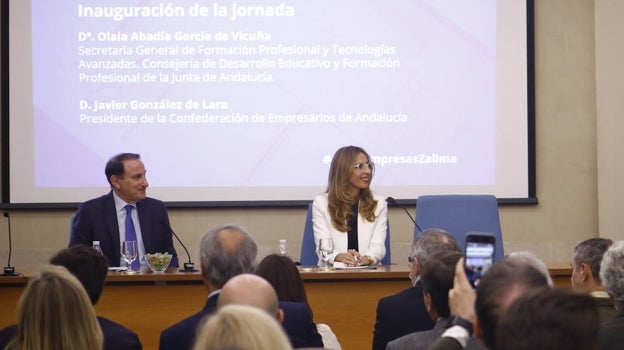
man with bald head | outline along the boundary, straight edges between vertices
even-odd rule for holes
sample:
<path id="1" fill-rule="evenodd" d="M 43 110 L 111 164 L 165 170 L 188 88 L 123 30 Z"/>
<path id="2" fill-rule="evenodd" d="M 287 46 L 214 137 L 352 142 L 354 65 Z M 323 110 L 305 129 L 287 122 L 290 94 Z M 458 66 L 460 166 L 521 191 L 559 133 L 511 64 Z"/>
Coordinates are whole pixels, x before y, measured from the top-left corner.
<path id="1" fill-rule="evenodd" d="M 276 318 L 279 323 L 282 323 L 284 316 L 283 310 L 279 308 L 277 295 L 270 283 L 261 277 L 253 274 L 241 274 L 230 279 L 223 287 L 219 296 L 217 304 L 217 309 L 229 304 L 244 305 L 256 307 L 265 311 Z"/>
<path id="2" fill-rule="evenodd" d="M 196 328 L 203 317 L 213 313 L 216 309 L 221 288 L 233 277 L 245 273 L 253 273 L 256 267 L 257 245 L 247 230 L 239 225 L 229 224 L 213 228 L 204 234 L 200 241 L 200 268 L 204 283 L 209 291 L 209 296 L 203 309 L 197 313 L 177 323 L 166 329 L 161 333 L 159 346 L 160 350 L 183 350 L 192 348 Z"/>
<path id="3" fill-rule="evenodd" d="M 229 224 L 216 227 L 205 233 L 200 240 L 200 267 L 203 281 L 209 292 L 209 296 L 203 309 L 197 313 L 177 323 L 161 332 L 159 350 L 180 350 L 191 349 L 193 344 L 197 327 L 204 317 L 215 312 L 222 293 L 225 292 L 223 303 L 231 300 L 245 298 L 254 303 L 271 300 L 270 293 L 266 288 L 267 285 L 275 296 L 272 286 L 267 282 L 265 287 L 260 286 L 260 291 L 244 287 L 249 284 L 259 286 L 263 283 L 244 274 L 253 274 L 256 268 L 257 246 L 250 234 L 245 228 L 235 224 Z M 308 309 L 303 303 L 280 303 L 279 308 L 283 309 L 284 316 L 282 324 L 294 347 L 309 347 L 322 346 L 322 340 L 316 329 Z M 233 280 L 239 274 L 242 278 Z M 232 280 L 231 284 L 226 287 L 227 282 Z"/>

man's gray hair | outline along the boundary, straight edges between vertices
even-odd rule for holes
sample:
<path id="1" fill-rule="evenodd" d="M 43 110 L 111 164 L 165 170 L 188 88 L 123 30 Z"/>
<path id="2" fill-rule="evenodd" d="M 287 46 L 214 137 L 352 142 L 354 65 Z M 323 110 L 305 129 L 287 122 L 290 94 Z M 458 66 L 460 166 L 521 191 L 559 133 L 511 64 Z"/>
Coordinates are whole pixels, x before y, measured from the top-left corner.
<path id="1" fill-rule="evenodd" d="M 434 228 L 430 229 L 427 229 L 421 232 L 414 240 L 412 244 L 411 256 L 417 259 L 420 266 L 422 267 L 434 254 L 444 251 L 460 252 L 462 251 L 456 239 L 448 232 L 442 229 Z"/>
<path id="2" fill-rule="evenodd" d="M 549 286 L 552 287 L 554 286 L 553 280 L 545 263 L 534 254 L 528 251 L 521 251 L 517 252 L 513 252 L 508 255 L 505 259 L 511 260 L 530 265 L 544 275 Z"/>
<path id="3" fill-rule="evenodd" d="M 613 298 L 616 309 L 620 312 L 624 307 L 624 241 L 617 241 L 606 251 L 602 259 L 601 264 L 600 276 L 603 286 L 611 297 Z"/>
<path id="4" fill-rule="evenodd" d="M 204 234 L 200 241 L 200 260 L 204 278 L 211 282 L 213 286 L 220 289 L 230 278 L 243 273 L 254 273 L 256 268 L 257 246 L 250 233 L 242 226 L 235 224 L 227 224 L 213 228 Z M 228 243 L 228 247 L 224 247 L 224 237 L 220 235 L 222 231 L 227 231 L 238 237 L 228 237 L 233 241 Z"/>
<path id="5" fill-rule="evenodd" d="M 587 264 L 590 268 L 595 282 L 599 285 L 601 285 L 600 269 L 602 257 L 607 250 L 613 243 L 612 239 L 602 238 L 592 238 L 583 241 L 575 246 L 572 260 L 574 265 L 578 268 L 583 263 Z"/>

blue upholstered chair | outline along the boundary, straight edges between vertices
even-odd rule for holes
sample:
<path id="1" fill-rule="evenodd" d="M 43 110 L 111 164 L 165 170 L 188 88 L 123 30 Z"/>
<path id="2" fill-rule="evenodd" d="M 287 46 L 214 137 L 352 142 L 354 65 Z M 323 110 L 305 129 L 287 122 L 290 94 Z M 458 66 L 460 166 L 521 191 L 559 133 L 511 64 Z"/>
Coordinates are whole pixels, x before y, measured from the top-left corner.
<path id="1" fill-rule="evenodd" d="M 470 232 L 485 232 L 493 234 L 496 239 L 495 255 L 494 261 L 504 259 L 503 240 L 500 223 L 498 204 L 495 196 L 489 195 L 428 195 L 418 197 L 416 207 L 416 221 L 423 230 L 430 228 L 441 228 L 453 234 L 463 249 L 465 245 L 466 234 Z M 414 233 L 415 237 L 420 233 L 415 229 Z"/>
<path id="2" fill-rule="evenodd" d="M 308 207 L 304 229 L 301 247 L 300 264 L 306 266 L 313 266 L 317 265 L 318 259 L 314 238 L 313 224 L 312 219 L 312 203 L 310 203 Z M 385 242 L 386 250 L 386 254 L 380 263 L 383 265 L 390 265 L 391 263 L 390 231 L 390 225 L 388 220 L 387 234 Z"/>

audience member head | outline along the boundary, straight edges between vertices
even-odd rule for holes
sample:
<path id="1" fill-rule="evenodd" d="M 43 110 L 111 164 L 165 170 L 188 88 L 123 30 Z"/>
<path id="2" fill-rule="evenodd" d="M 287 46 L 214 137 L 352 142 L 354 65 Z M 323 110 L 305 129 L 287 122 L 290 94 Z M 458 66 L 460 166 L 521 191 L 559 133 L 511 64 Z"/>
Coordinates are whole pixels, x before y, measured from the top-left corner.
<path id="1" fill-rule="evenodd" d="M 231 278 L 222 288 L 218 298 L 217 307 L 220 308 L 226 305 L 246 305 L 256 307 L 265 311 L 270 315 L 275 317 L 281 323 L 283 320 L 283 312 L 279 308 L 277 295 L 271 284 L 259 276 L 245 273 Z"/>
<path id="2" fill-rule="evenodd" d="M 97 303 L 102 292 L 108 271 L 108 267 L 106 258 L 96 250 L 90 246 L 84 245 L 76 245 L 71 247 L 63 249 L 56 254 L 50 261 L 51 265 L 57 265 L 65 267 L 68 271 L 78 279 L 86 291 L 93 305 Z"/>
<path id="3" fill-rule="evenodd" d="M 617 310 L 621 312 L 624 308 L 624 241 L 617 241 L 605 252 L 601 262 L 600 276 L 603 286 L 612 299 Z"/>
<path id="4" fill-rule="evenodd" d="M 218 289 L 222 288 L 225 283 L 234 276 L 244 273 L 254 273 L 256 266 L 257 246 L 250 234 L 245 228 L 235 224 L 226 224 L 212 229 L 205 233 L 200 240 L 200 259 L 202 275 L 205 281 L 209 283 L 213 288 Z"/>
<path id="5" fill-rule="evenodd" d="M 429 258 L 422 268 L 421 277 L 425 303 L 427 310 L 434 321 L 439 317 L 446 318 L 450 317 L 449 298 L 449 290 L 453 287 L 456 264 L 462 256 L 460 252 L 446 251 L 442 251 Z"/>
<path id="6" fill-rule="evenodd" d="M 600 270 L 602 258 L 607 249 L 613 244 L 612 240 L 604 238 L 593 238 L 582 241 L 575 246 L 571 264 L 572 269 L 571 282 L 572 286 L 590 292 L 602 290 L 602 284 L 600 276 Z"/>
<path id="7" fill-rule="evenodd" d="M 486 347 L 490 349 L 496 349 L 496 328 L 500 314 L 515 300 L 522 295 L 535 289 L 542 288 L 549 288 L 548 283 L 544 275 L 532 266 L 520 261 L 505 259 L 494 264 L 486 271 L 477 289 L 476 293 L 475 310 L 477 318 L 477 323 L 475 326 L 475 335 L 480 338 Z"/>
<path id="8" fill-rule="evenodd" d="M 540 259 L 532 253 L 527 251 L 520 251 L 518 252 L 514 252 L 510 254 L 505 258 L 517 261 L 521 263 L 524 263 L 533 267 L 544 275 L 550 287 L 553 287 L 554 285 L 552 278 L 545 263 Z"/>
<path id="9" fill-rule="evenodd" d="M 269 254 L 259 263 L 256 272 L 257 275 L 263 278 L 271 284 L 275 290 L 278 298 L 281 301 L 302 302 L 307 303 L 307 297 L 303 281 L 299 272 L 295 264 L 288 256 L 276 254 Z"/>
<path id="10" fill-rule="evenodd" d="M 512 303 L 506 311 L 502 313 L 498 323 L 496 345 L 498 349 L 513 350 L 559 350 L 598 349 L 599 329 L 599 315 L 594 299 L 587 294 L 583 294 L 567 289 L 543 289 L 537 292 L 525 294 Z"/>
<path id="11" fill-rule="evenodd" d="M 313 319 L 313 313 L 311 308 L 308 303 L 307 296 L 303 281 L 299 272 L 295 264 L 288 256 L 276 254 L 269 254 L 259 263 L 256 272 L 257 275 L 263 278 L 271 284 L 277 295 L 278 301 L 301 302 L 306 304 Z"/>
<path id="12" fill-rule="evenodd" d="M 229 349 L 262 350 L 266 349 L 279 350 L 288 350 L 292 349 L 288 338 L 276 320 L 265 312 L 254 307 L 243 305 L 227 305 L 220 308 L 200 326 L 193 350 L 222 349 Z"/>
<path id="13" fill-rule="evenodd" d="M 71 350 L 94 349 L 101 349 L 103 344 L 103 335 L 88 296 L 79 281 L 62 266 L 44 266 L 36 277 L 30 280 L 17 305 L 17 333 L 14 339 L 7 345 L 6 349 L 67 349 Z"/>
<path id="14" fill-rule="evenodd" d="M 413 241 L 411 248 L 411 253 L 408 259 L 411 264 L 409 276 L 414 285 L 421 273 L 422 266 L 435 254 L 439 252 L 449 251 L 454 252 L 461 252 L 461 248 L 455 238 L 445 230 L 432 228 L 422 231 Z"/>

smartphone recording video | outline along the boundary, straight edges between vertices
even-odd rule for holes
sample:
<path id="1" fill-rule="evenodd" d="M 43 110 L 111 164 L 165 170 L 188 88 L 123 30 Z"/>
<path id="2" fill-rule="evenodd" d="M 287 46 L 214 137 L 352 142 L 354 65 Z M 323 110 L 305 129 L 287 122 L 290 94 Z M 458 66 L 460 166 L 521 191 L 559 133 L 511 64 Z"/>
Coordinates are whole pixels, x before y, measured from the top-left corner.
<path id="1" fill-rule="evenodd" d="M 493 235 L 486 233 L 468 233 L 466 237 L 466 241 L 464 253 L 465 257 L 464 261 L 465 265 L 466 276 L 475 289 L 478 285 L 485 271 L 494 263 L 495 239 Z"/>

